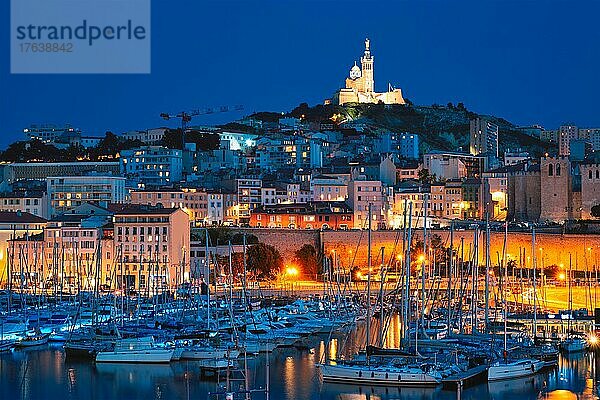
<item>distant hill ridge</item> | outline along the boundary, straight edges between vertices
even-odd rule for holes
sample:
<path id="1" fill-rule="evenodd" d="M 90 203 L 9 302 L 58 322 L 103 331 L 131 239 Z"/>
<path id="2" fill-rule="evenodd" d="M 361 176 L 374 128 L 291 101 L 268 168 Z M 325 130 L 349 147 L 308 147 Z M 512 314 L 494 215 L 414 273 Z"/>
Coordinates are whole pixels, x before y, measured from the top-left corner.
<path id="1" fill-rule="evenodd" d="M 437 105 L 425 106 L 372 104 L 318 105 L 311 107 L 304 102 L 284 116 L 300 118 L 310 122 L 319 122 L 332 121 L 332 116 L 336 123 L 354 121 L 367 127 L 367 133 L 375 135 L 388 131 L 399 133 L 409 132 L 419 134 L 421 141 L 421 151 L 425 152 L 433 150 L 448 151 L 469 151 L 469 121 L 479 116 L 488 118 L 499 126 L 499 144 L 500 156 L 508 149 L 515 149 L 520 148 L 538 157 L 547 152 L 552 152 L 556 149 L 550 144 L 525 134 L 518 130 L 516 125 L 502 118 L 489 115 L 480 115 L 468 110 L 460 103 L 456 106 L 449 104 L 445 106 Z M 267 122 L 275 122 L 282 117 L 282 113 L 266 112 L 259 112 L 252 115 L 253 118 Z"/>

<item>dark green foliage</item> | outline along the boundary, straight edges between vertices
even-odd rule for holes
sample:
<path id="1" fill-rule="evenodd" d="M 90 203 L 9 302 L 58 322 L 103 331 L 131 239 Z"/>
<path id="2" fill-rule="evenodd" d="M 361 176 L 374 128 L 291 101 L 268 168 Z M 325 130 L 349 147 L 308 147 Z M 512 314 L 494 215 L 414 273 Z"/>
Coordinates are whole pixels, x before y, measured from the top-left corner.
<path id="1" fill-rule="evenodd" d="M 218 227 L 214 227 L 208 228 L 209 240 L 209 245 L 213 246 L 220 245 L 224 245 L 229 243 L 230 240 L 233 245 L 243 245 L 243 232 L 237 232 L 228 227 L 220 226 Z M 205 237 L 206 235 L 204 229 L 193 229 L 191 235 L 192 240 L 200 241 L 204 245 L 205 243 Z M 246 234 L 246 244 L 249 245 L 258 243 L 258 238 L 252 234 Z"/>
<path id="2" fill-rule="evenodd" d="M 38 140 L 23 141 L 12 143 L 2 154 L 2 160 L 14 162 L 39 161 L 50 162 L 69 162 L 88 159 L 92 161 L 96 161 L 106 158 L 115 158 L 118 153 L 123 150 L 142 146 L 143 142 L 136 140 L 125 140 L 111 132 L 106 132 L 105 136 L 96 147 L 86 149 L 81 146 L 76 145 L 72 145 L 64 149 L 60 149 L 50 144 L 46 144 Z"/>
<path id="3" fill-rule="evenodd" d="M 205 151 L 218 149 L 220 144 L 220 138 L 218 134 L 209 132 L 203 132 L 195 130 L 186 131 L 186 135 L 185 139 L 186 143 L 195 143 L 197 147 L 197 150 Z M 181 140 L 182 140 L 181 129 L 169 129 L 166 131 L 160 144 L 171 149 L 181 149 L 182 145 Z"/>
<path id="4" fill-rule="evenodd" d="M 236 122 L 230 122 L 225 124 L 217 126 L 220 128 L 227 130 L 237 131 L 247 133 L 256 134 L 259 132 L 253 127 Z"/>
<path id="5" fill-rule="evenodd" d="M 282 117 L 281 113 L 271 112 L 256 112 L 258 113 L 254 113 L 251 117 L 257 120 L 259 120 L 263 122 L 274 123 L 278 122 L 280 117 Z"/>
<path id="6" fill-rule="evenodd" d="M 436 174 L 429 174 L 429 170 L 427 169 L 421 169 L 418 173 L 418 180 L 422 183 L 427 184 L 431 184 L 435 182 L 436 180 Z"/>
<path id="7" fill-rule="evenodd" d="M 298 265 L 300 272 L 300 274 L 306 277 L 313 278 L 321 272 L 321 264 L 319 261 L 319 256 L 314 246 L 309 244 L 305 244 L 299 249 L 295 253 L 295 258 L 294 260 Z"/>
<path id="8" fill-rule="evenodd" d="M 91 161 L 98 160 L 104 158 L 115 158 L 117 154 L 121 151 L 143 146 L 143 142 L 139 140 L 126 140 L 120 137 L 109 131 L 105 133 L 105 137 L 100 141 L 96 147 L 89 149 L 88 156 Z"/>
<path id="9" fill-rule="evenodd" d="M 29 141 L 21 141 L 12 143 L 2 154 L 2 161 L 17 162 L 38 161 L 53 162 L 62 161 L 62 151 L 52 145 L 46 144 L 38 140 L 33 140 Z"/>
<path id="10" fill-rule="evenodd" d="M 265 279 L 270 280 L 275 278 L 283 269 L 283 259 L 277 249 L 273 246 L 262 243 L 258 243 L 250 247 L 247 252 L 247 270 L 253 274 L 258 279 Z"/>

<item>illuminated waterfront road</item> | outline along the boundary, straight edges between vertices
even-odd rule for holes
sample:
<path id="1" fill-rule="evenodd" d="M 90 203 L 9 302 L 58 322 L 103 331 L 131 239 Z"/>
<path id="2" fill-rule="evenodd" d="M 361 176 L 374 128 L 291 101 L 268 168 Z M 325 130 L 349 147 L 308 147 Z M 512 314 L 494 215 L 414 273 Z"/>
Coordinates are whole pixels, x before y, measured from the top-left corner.
<path id="1" fill-rule="evenodd" d="M 366 282 L 353 282 L 346 285 L 342 283 L 336 283 L 324 285 L 323 282 L 307 281 L 296 281 L 266 285 L 261 285 L 260 290 L 257 286 L 249 291 L 254 292 L 259 291 L 264 295 L 282 295 L 305 296 L 324 293 L 337 294 L 341 293 L 350 294 L 359 292 L 366 293 Z M 560 287 L 550 286 L 537 289 L 538 307 L 553 312 L 569 309 L 568 296 L 568 287 Z M 600 307 L 600 287 L 574 286 L 572 290 L 572 309 L 587 308 L 592 315 L 595 307 Z M 523 294 L 513 293 L 508 296 L 508 300 L 512 303 L 533 305 L 533 289 L 525 289 Z M 380 282 L 373 282 L 370 288 L 374 296 L 378 294 L 381 287 Z M 445 293 L 447 287 L 445 281 L 434 285 L 440 293 Z M 396 282 L 391 282 L 384 285 L 384 292 L 388 292 L 397 287 Z M 490 298 L 494 297 L 492 286 Z M 480 285 L 481 296 L 484 286 Z M 426 286 L 431 289 L 430 285 Z"/>

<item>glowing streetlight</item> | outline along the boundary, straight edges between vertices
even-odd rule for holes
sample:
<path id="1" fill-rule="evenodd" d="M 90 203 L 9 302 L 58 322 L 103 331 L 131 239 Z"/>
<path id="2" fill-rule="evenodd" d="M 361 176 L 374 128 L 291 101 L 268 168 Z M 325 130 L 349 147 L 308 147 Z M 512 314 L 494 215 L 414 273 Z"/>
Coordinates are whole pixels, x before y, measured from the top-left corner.
<path id="1" fill-rule="evenodd" d="M 287 266 L 285 271 L 287 276 L 291 277 L 295 277 L 298 276 L 299 272 L 297 268 L 292 266 L 288 267 Z"/>

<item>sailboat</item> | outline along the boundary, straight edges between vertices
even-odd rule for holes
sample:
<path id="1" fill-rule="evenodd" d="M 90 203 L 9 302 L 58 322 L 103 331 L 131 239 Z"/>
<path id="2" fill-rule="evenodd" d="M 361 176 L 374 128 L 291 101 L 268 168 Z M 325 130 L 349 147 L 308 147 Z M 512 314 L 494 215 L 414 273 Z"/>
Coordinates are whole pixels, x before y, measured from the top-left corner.
<path id="1" fill-rule="evenodd" d="M 31 333 L 27 333 L 24 337 L 15 344 L 15 347 L 21 348 L 28 347 L 32 347 L 39 346 L 47 344 L 49 339 L 50 335 L 49 333 L 43 333 L 38 329 L 37 329 Z"/>
<path id="2" fill-rule="evenodd" d="M 565 353 L 571 354 L 583 352 L 588 348 L 588 343 L 584 338 L 573 336 L 571 330 L 572 330 L 571 321 L 573 317 L 573 300 L 571 284 L 572 274 L 572 263 L 571 256 L 569 253 L 569 269 L 567 281 L 568 283 L 568 302 L 569 310 L 567 330 L 567 339 L 566 339 L 560 343 L 560 349 Z M 577 269 L 577 262 L 576 267 Z"/>
<path id="3" fill-rule="evenodd" d="M 160 348 L 155 346 L 153 338 L 146 338 L 122 339 L 117 341 L 113 350 L 101 351 L 96 354 L 96 363 L 151 363 L 155 364 L 162 363 L 169 363 L 173 357 L 174 349 Z"/>
<path id="4" fill-rule="evenodd" d="M 17 342 L 16 339 L 8 339 L 4 337 L 4 320 L 0 320 L 0 353 L 5 352 L 11 351 Z"/>
<path id="5" fill-rule="evenodd" d="M 322 364 L 318 365 L 325 382 L 336 382 L 356 384 L 363 384 L 398 386 L 436 386 L 440 384 L 442 377 L 439 372 L 432 370 L 426 370 L 413 366 L 404 366 L 398 367 L 391 365 L 363 365 L 351 363 L 347 364 L 328 365 Z"/>
<path id="6" fill-rule="evenodd" d="M 489 367 L 488 372 L 488 381 L 495 381 L 507 379 L 515 379 L 535 374 L 543 368 L 545 363 L 541 360 L 526 358 L 514 360 L 508 360 L 507 335 L 507 308 L 506 293 L 503 287 L 501 288 L 504 317 L 504 337 L 503 360 L 496 362 Z M 503 257 L 499 275 L 501 279 L 504 271 L 504 276 L 508 278 L 506 255 L 506 244 L 508 233 L 508 223 L 506 220 L 505 225 L 505 230 L 503 252 Z M 536 273 L 536 260 L 534 251 L 533 266 L 534 277 Z M 532 235 L 532 243 L 535 243 L 535 228 L 533 228 Z"/>
<path id="7" fill-rule="evenodd" d="M 363 385 L 408 386 L 430 387 L 439 385 L 442 380 L 441 374 L 429 365 L 397 365 L 385 360 L 380 364 L 371 364 L 368 352 L 366 362 L 358 361 L 339 362 L 335 364 L 317 364 L 324 382 L 337 382 Z M 368 212 L 368 260 L 367 293 L 366 340 L 366 346 L 370 346 L 371 293 L 370 287 L 371 283 L 371 260 L 372 207 L 369 203 Z"/>

